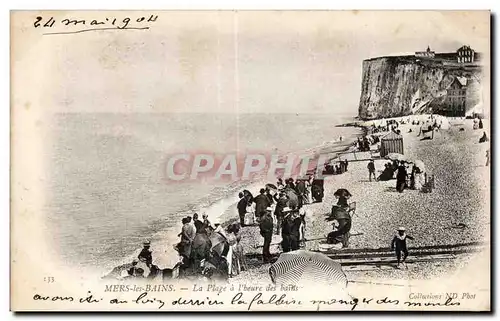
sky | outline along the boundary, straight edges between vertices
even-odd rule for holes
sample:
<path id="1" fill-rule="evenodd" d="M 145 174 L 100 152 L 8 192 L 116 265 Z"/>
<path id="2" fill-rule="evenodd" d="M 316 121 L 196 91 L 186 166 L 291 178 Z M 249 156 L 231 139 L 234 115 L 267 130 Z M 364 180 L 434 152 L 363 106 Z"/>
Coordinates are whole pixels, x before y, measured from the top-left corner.
<path id="1" fill-rule="evenodd" d="M 146 30 L 105 31 L 43 36 L 40 29 L 32 28 L 34 17 L 41 13 L 22 12 L 12 15 L 12 46 L 13 94 L 14 102 L 26 104 L 26 99 L 36 108 L 56 112 L 142 112 L 319 113 L 357 114 L 362 73 L 362 61 L 372 57 L 413 53 L 430 47 L 437 52 L 454 51 L 466 43 L 478 52 L 489 52 L 489 12 L 388 11 L 264 11 L 104 12 L 64 12 L 52 13 L 57 21 L 65 18 L 92 19 L 119 18 L 158 15 L 158 19 Z M 43 12 L 44 18 L 51 15 Z"/>

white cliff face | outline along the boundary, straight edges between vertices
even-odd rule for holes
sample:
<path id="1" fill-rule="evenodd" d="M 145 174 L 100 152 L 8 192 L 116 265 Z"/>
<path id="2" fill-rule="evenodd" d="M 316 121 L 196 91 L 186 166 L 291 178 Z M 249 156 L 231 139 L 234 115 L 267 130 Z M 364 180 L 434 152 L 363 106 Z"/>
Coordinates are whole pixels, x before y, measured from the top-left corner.
<path id="1" fill-rule="evenodd" d="M 417 60 L 412 57 L 383 57 L 363 61 L 363 72 L 361 94 L 359 108 L 359 117 L 363 119 L 372 119 L 402 116 L 417 113 L 428 112 L 431 107 L 439 107 L 440 104 L 444 104 L 447 93 L 447 89 L 452 83 L 456 77 L 464 77 L 469 81 L 480 75 L 480 68 L 476 66 L 463 67 L 456 65 L 444 65 L 427 60 Z M 476 101 L 477 91 L 468 89 L 468 104 Z"/>

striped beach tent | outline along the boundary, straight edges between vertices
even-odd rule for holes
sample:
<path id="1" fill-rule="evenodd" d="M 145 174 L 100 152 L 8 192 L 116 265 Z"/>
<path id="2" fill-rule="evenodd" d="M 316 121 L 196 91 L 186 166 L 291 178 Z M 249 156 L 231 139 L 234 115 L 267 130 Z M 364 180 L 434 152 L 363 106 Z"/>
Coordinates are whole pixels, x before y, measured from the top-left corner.
<path id="1" fill-rule="evenodd" d="M 403 136 L 392 132 L 389 133 L 381 138 L 381 143 L 380 156 L 383 157 L 391 153 L 395 153 L 404 154 L 403 141 Z"/>
<path id="2" fill-rule="evenodd" d="M 278 259 L 269 269 L 270 276 L 273 283 L 279 285 L 326 285 L 341 289 L 347 288 L 347 278 L 340 264 L 331 259 L 327 256 L 321 253 L 304 250 L 297 250 L 292 252 L 282 253 Z"/>

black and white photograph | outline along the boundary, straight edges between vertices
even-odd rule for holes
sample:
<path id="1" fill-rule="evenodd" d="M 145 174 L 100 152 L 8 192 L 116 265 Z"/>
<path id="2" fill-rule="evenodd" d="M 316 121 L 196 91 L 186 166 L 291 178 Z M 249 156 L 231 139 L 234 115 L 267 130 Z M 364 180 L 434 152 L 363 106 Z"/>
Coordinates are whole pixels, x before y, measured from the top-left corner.
<path id="1" fill-rule="evenodd" d="M 11 311 L 247 311 L 491 311 L 491 182 L 492 160 L 490 11 L 237 10 L 75 11 L 11 11 L 11 79 L 11 245 Z"/>

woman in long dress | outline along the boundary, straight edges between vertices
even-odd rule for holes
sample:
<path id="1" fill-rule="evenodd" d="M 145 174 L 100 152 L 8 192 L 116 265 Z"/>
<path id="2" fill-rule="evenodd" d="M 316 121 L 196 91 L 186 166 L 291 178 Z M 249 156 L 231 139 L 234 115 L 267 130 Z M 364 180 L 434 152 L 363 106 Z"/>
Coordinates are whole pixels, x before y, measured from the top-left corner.
<path id="1" fill-rule="evenodd" d="M 312 185 L 313 177 L 311 176 L 309 176 L 307 181 L 306 182 L 306 189 L 307 203 L 310 204 L 313 202 L 312 195 Z"/>
<path id="2" fill-rule="evenodd" d="M 241 240 L 241 236 L 237 234 L 236 238 L 237 242 L 234 249 L 233 254 L 234 257 L 236 262 L 235 265 L 236 265 L 238 269 L 238 274 L 239 272 L 248 270 L 248 267 L 246 262 L 246 258 L 244 252 L 243 247 L 240 242 Z"/>
<path id="3" fill-rule="evenodd" d="M 425 182 L 424 172 L 422 171 L 417 167 L 415 169 L 414 177 L 415 175 L 414 182 L 414 186 L 415 190 L 421 190 L 421 189 Z"/>
<path id="4" fill-rule="evenodd" d="M 229 266 L 229 273 L 230 277 L 237 276 L 241 271 L 241 259 L 239 253 L 242 250 L 238 248 L 239 243 L 238 238 L 238 234 L 240 229 L 239 224 L 235 223 L 229 226 L 227 230 L 227 239 L 230 245 L 230 249 L 227 258 Z"/>

